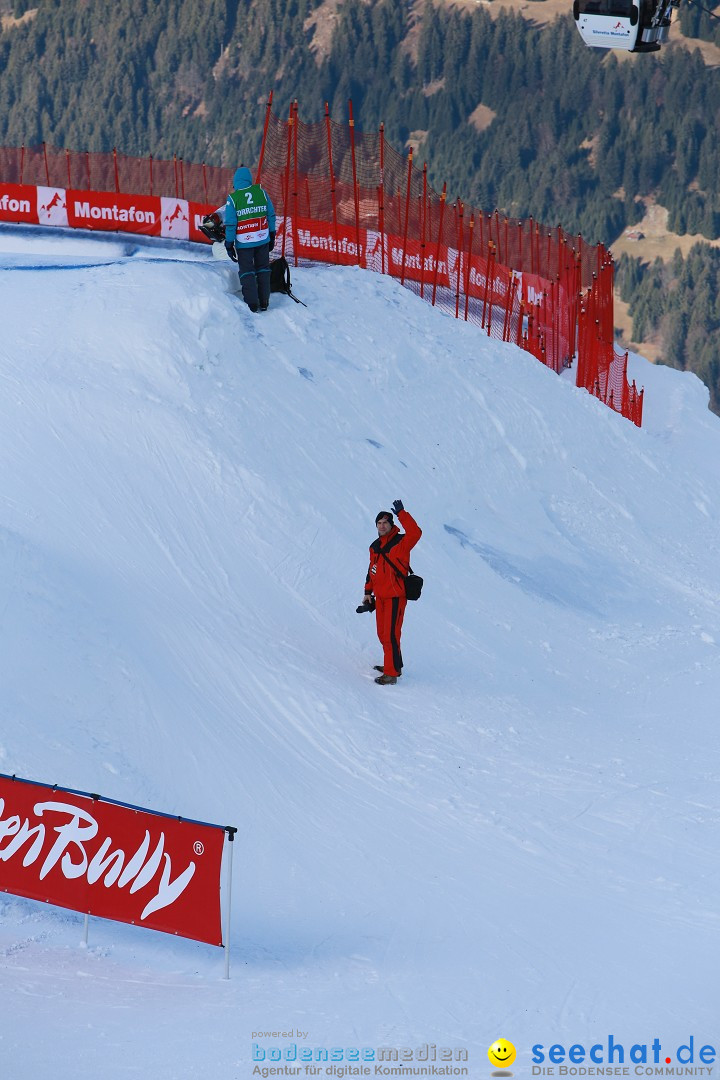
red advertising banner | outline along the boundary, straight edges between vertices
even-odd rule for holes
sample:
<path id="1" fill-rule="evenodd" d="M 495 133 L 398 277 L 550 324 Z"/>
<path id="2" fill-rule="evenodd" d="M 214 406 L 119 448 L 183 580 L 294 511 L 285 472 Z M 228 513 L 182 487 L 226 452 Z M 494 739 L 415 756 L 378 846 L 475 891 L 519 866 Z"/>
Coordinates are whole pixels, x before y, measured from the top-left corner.
<path id="1" fill-rule="evenodd" d="M 516 273 L 516 277 L 520 279 L 521 285 L 521 300 L 527 305 L 533 305 L 542 300 L 550 292 L 551 284 L 549 280 L 538 275 L 525 272 Z"/>
<path id="2" fill-rule="evenodd" d="M 163 204 L 167 202 L 175 208 L 188 205 L 185 201 L 176 199 L 168 200 L 153 196 L 129 195 L 120 193 L 67 190 L 66 195 L 67 224 L 71 227 L 110 231 L 118 231 L 157 236 L 162 235 L 162 221 L 164 216 L 169 219 L 174 212 L 172 208 L 166 209 Z M 187 228 L 187 210 L 185 210 L 185 220 Z M 177 215 L 182 217 L 182 208 Z"/>
<path id="3" fill-rule="evenodd" d="M 74 792 L 0 775 L 0 890 L 108 919 L 133 924 L 220 946 L 222 942 L 220 899 L 220 876 L 225 830 L 218 826 L 192 822 Z"/>
<path id="4" fill-rule="evenodd" d="M 345 265 L 366 265 L 367 230 L 338 224 L 336 228 L 333 223 L 297 217 L 297 219 L 285 218 L 278 218 L 275 251 L 282 252 L 282 232 L 286 229 L 285 244 L 285 255 L 291 254 L 296 257 L 311 260 L 319 260 L 327 263 Z M 358 262 L 358 238 L 360 249 Z"/>
<path id="5" fill-rule="evenodd" d="M 0 183 L 0 221 L 19 223 L 29 223 L 38 224 L 37 203 L 37 190 L 34 186 L 4 183 Z"/>
<path id="6" fill-rule="evenodd" d="M 420 240 L 409 237 L 406 246 L 403 237 L 387 233 L 384 239 L 386 272 L 392 276 L 423 283 L 432 286 L 435 281 L 436 262 L 438 258 L 438 244 L 425 242 L 424 246 Z M 457 252 L 441 245 L 439 251 L 439 260 L 437 268 L 437 286 L 449 287 L 451 274 L 455 275 Z"/>
<path id="7" fill-rule="evenodd" d="M 467 267 L 467 256 L 463 253 L 461 270 L 462 292 L 466 281 L 468 295 L 480 300 L 486 300 L 491 304 L 504 306 L 508 298 L 508 294 L 513 286 L 513 280 L 518 277 L 513 271 L 495 262 L 473 254 Z"/>

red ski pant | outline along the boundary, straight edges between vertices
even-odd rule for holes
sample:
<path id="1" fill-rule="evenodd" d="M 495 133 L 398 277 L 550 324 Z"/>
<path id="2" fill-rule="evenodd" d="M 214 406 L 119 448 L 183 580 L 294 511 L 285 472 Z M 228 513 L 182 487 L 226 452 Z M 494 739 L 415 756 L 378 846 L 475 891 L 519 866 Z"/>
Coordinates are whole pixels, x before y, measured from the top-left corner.
<path id="1" fill-rule="evenodd" d="M 383 647 L 384 657 L 383 656 L 384 674 L 388 675 L 397 676 L 401 674 L 403 663 L 400 642 L 404 614 L 407 601 L 405 597 L 393 597 L 385 599 L 376 598 L 376 624 L 378 637 Z"/>

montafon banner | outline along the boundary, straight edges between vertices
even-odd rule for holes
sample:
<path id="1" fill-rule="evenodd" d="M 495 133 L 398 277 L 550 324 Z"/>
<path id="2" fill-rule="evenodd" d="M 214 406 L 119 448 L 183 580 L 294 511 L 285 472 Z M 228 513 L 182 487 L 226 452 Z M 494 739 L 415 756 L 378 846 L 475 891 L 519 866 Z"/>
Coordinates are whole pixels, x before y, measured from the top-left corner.
<path id="1" fill-rule="evenodd" d="M 37 189 L 33 186 L 5 183 L 0 183 L 0 221 L 29 224 L 38 224 L 37 195 Z"/>
<path id="2" fill-rule="evenodd" d="M 102 799 L 98 796 L 64 790 L 0 774 L 0 890 L 91 915 L 141 926 L 221 946 L 220 879 L 225 830 L 220 826 L 198 823 Z"/>
<path id="3" fill-rule="evenodd" d="M 66 194 L 67 223 L 70 227 L 109 231 L 119 231 L 158 236 L 163 234 L 162 225 L 163 209 L 160 197 L 107 192 L 68 190 Z M 171 200 L 178 204 L 182 200 Z"/>

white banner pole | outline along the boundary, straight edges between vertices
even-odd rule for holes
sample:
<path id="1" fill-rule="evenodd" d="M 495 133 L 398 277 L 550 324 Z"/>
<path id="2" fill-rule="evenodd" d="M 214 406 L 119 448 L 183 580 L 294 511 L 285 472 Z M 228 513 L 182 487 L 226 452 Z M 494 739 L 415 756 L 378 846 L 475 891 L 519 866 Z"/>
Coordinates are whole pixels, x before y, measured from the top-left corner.
<path id="1" fill-rule="evenodd" d="M 234 842 L 235 834 L 237 830 L 233 827 L 226 827 L 230 846 L 228 856 L 227 885 L 227 895 L 225 929 L 225 966 L 224 979 L 229 980 L 230 976 L 230 936 L 231 914 L 232 882 L 232 869 Z"/>

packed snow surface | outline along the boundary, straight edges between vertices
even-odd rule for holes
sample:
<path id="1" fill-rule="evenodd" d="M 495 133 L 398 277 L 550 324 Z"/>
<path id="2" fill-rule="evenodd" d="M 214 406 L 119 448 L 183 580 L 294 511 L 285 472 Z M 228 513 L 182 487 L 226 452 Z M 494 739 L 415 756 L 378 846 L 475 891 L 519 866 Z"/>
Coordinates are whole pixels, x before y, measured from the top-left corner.
<path id="1" fill-rule="evenodd" d="M 0 550 L 2 579 L 0 771 L 206 821 L 235 825 L 231 978 L 224 981 L 222 950 L 136 927 L 92 919 L 86 950 L 81 915 L 8 895 L 0 902 L 0 1063 L 8 1079 L 244 1080 L 271 1064 L 270 1048 L 465 1047 L 469 1077 L 490 1077 L 487 1047 L 501 1035 L 516 1045 L 515 1077 L 530 1077 L 532 1046 L 622 1043 L 626 1049 L 658 1039 L 675 1066 L 679 1044 L 720 1046 L 718 974 L 720 935 L 720 776 L 717 729 L 720 692 L 720 422 L 707 409 L 708 392 L 695 377 L 632 358 L 631 376 L 647 389 L 641 430 L 520 351 L 442 314 L 386 278 L 351 268 L 298 269 L 293 284 L 307 308 L 275 295 L 267 315 L 252 315 L 240 301 L 233 268 L 188 245 L 5 227 L 0 232 Z M 403 640 L 406 670 L 396 686 L 375 686 L 372 665 L 382 660 L 372 616 L 358 614 L 376 513 L 400 497 L 424 530 L 412 564 L 427 582 L 420 603 L 408 605 Z"/>

